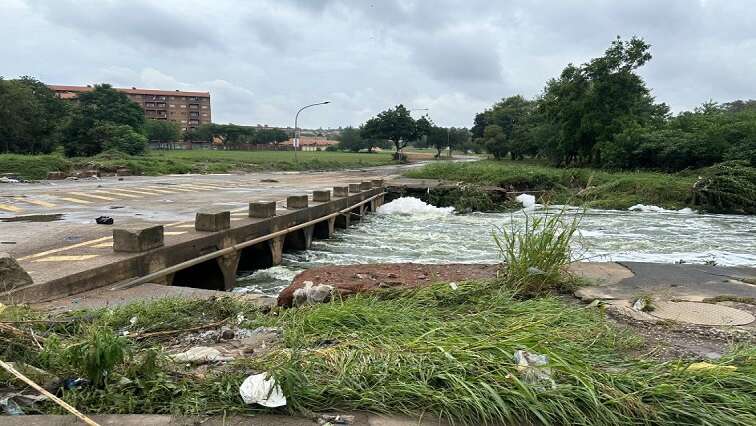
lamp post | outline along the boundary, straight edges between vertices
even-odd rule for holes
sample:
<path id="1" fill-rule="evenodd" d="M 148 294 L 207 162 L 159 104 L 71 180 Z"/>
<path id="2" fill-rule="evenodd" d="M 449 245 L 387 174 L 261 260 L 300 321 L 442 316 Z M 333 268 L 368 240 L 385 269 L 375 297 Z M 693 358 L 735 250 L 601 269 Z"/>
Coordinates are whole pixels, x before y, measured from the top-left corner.
<path id="1" fill-rule="evenodd" d="M 298 110 L 295 116 L 295 120 L 294 141 L 293 145 L 294 151 L 294 158 L 296 163 L 298 161 L 297 156 L 297 149 L 299 145 L 298 122 L 298 117 L 301 112 L 305 109 L 316 106 L 321 105 L 330 104 L 330 100 L 317 103 L 311 104 L 304 106 Z"/>

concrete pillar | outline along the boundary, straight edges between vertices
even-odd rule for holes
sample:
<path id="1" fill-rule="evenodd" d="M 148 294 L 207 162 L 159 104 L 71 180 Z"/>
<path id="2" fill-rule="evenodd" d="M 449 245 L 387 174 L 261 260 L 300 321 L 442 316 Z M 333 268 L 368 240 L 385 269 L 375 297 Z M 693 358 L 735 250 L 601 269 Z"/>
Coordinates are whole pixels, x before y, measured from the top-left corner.
<path id="1" fill-rule="evenodd" d="M 343 229 L 345 229 L 349 227 L 351 222 L 351 214 L 352 213 L 348 212 L 347 213 L 338 215 L 334 218 L 335 220 L 335 227 Z"/>
<path id="2" fill-rule="evenodd" d="M 281 264 L 284 244 L 285 238 L 284 236 L 279 236 L 267 241 L 270 247 L 272 260 L 272 266 L 276 266 Z"/>
<path id="3" fill-rule="evenodd" d="M 327 202 L 331 200 L 331 191 L 327 190 L 317 190 L 313 192 L 313 201 L 316 202 Z"/>
<path id="4" fill-rule="evenodd" d="M 314 225 L 314 238 L 321 239 L 325 239 L 329 238 L 334 234 L 335 230 L 335 225 L 336 217 L 334 217 L 318 223 Z"/>
<path id="5" fill-rule="evenodd" d="M 308 195 L 294 195 L 287 197 L 287 209 L 300 209 L 308 207 Z"/>
<path id="6" fill-rule="evenodd" d="M 312 225 L 301 229 L 287 233 L 285 239 L 285 248 L 293 250 L 308 250 L 311 246 L 314 230 L 314 226 Z"/>
<path id="7" fill-rule="evenodd" d="M 142 252 L 163 246 L 164 240 L 164 229 L 162 225 L 158 225 L 143 223 L 137 223 L 116 228 L 113 229 L 113 250 L 117 252 Z"/>
<path id="8" fill-rule="evenodd" d="M 2 293 L 32 284 L 33 281 L 29 274 L 25 271 L 11 255 L 7 253 L 0 253 L 0 293 Z"/>
<path id="9" fill-rule="evenodd" d="M 333 197 L 338 198 L 340 198 L 347 197 L 349 192 L 349 187 L 347 186 L 336 186 L 338 187 L 333 187 Z"/>
<path id="10" fill-rule="evenodd" d="M 360 185 L 359 183 L 350 183 L 348 186 L 348 192 L 351 193 L 357 193 L 361 192 Z"/>
<path id="11" fill-rule="evenodd" d="M 268 218 L 276 216 L 276 202 L 272 201 L 259 201 L 255 202 L 249 202 L 249 217 L 254 218 Z"/>
<path id="12" fill-rule="evenodd" d="M 366 191 L 372 189 L 373 186 L 371 181 L 364 181 L 359 184 L 360 191 Z"/>
<path id="13" fill-rule="evenodd" d="M 216 259 L 223 275 L 224 290 L 228 291 L 235 287 L 238 265 L 240 257 L 239 252 L 235 252 L 220 257 Z"/>
<path id="14" fill-rule="evenodd" d="M 230 211 L 220 208 L 209 207 L 200 209 L 196 214 L 195 221 L 195 230 L 203 232 L 216 232 L 225 230 L 230 228 Z"/>

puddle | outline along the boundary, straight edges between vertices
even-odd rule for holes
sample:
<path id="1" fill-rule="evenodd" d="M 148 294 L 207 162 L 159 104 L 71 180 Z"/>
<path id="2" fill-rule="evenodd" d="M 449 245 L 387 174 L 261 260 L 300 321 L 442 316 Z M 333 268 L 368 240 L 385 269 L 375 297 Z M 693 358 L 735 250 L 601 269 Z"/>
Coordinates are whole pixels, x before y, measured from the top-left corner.
<path id="1" fill-rule="evenodd" d="M 63 214 L 48 214 L 46 215 L 35 215 L 17 216 L 8 218 L 4 218 L 0 219 L 1 222 L 48 222 L 61 220 L 63 218 Z"/>

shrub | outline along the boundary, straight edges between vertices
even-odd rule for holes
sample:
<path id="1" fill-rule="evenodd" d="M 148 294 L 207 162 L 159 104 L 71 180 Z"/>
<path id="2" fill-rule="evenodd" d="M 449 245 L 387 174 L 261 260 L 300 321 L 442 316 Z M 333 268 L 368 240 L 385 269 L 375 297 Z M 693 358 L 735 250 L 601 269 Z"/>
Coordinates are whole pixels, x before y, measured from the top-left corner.
<path id="1" fill-rule="evenodd" d="M 736 212 L 750 214 L 756 214 L 756 168 L 750 167 L 746 161 L 731 161 L 716 165 L 706 169 L 705 174 L 694 184 L 693 188 L 695 203 L 707 211 L 714 212 Z"/>

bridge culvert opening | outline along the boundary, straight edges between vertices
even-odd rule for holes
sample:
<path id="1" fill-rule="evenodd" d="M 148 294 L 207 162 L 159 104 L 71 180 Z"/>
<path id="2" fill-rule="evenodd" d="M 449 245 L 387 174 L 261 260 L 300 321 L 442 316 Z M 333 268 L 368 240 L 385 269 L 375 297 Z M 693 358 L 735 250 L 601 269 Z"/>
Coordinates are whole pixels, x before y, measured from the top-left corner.
<path id="1" fill-rule="evenodd" d="M 288 233 L 285 237 L 283 249 L 284 252 L 305 250 L 309 249 L 311 243 L 313 230 L 311 229 L 300 229 Z"/>
<path id="2" fill-rule="evenodd" d="M 263 242 L 246 248 L 241 251 L 237 270 L 246 272 L 269 268 L 269 267 L 273 266 L 273 258 L 270 246 L 268 242 Z"/>
<path id="3" fill-rule="evenodd" d="M 225 286 L 224 275 L 216 259 L 212 259 L 201 263 L 179 271 L 175 273 L 173 280 L 173 285 L 187 287 L 202 289 L 225 291 Z"/>
<path id="4" fill-rule="evenodd" d="M 324 220 L 314 225 L 314 229 L 313 234 L 314 238 L 321 239 L 325 239 L 329 238 L 331 233 L 330 230 L 329 220 Z"/>

